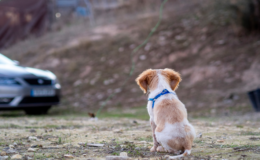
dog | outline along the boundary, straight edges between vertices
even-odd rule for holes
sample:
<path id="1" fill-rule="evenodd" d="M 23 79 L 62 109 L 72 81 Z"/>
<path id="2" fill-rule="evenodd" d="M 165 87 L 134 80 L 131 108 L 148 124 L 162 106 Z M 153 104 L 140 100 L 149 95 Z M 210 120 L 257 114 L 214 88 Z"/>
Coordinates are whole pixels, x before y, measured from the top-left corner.
<path id="1" fill-rule="evenodd" d="M 153 146 L 150 151 L 153 152 L 168 152 L 182 155 L 168 157 L 171 159 L 187 156 L 191 153 L 191 149 L 195 136 L 196 136 L 194 127 L 190 124 L 187 118 L 187 111 L 184 104 L 180 101 L 175 92 L 179 85 L 182 80 L 179 73 L 171 69 L 165 68 L 167 69 L 148 69 L 141 73 L 136 79 L 137 84 L 140 86 L 141 90 L 145 93 L 149 92 L 149 96 L 148 101 L 147 108 L 150 118 L 150 122 L 153 134 Z"/>

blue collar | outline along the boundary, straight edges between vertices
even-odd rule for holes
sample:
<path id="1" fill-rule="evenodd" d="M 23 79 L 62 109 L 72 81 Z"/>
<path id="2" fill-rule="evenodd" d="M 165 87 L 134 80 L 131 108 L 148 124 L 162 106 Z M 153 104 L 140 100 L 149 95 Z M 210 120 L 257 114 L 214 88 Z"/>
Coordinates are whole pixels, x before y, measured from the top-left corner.
<path id="1" fill-rule="evenodd" d="M 152 104 L 152 108 L 154 108 L 155 100 L 159 98 L 161 96 L 166 94 L 170 94 L 168 93 L 176 95 L 176 93 L 174 92 L 170 92 L 166 89 L 164 89 L 164 90 L 153 98 L 149 98 L 148 101 L 152 101 L 153 103 Z"/>

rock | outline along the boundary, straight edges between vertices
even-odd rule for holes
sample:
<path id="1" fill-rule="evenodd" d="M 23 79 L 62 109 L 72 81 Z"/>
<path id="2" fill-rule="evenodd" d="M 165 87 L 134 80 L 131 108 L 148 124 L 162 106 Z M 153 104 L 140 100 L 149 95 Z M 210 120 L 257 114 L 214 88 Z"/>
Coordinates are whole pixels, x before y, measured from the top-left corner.
<path id="1" fill-rule="evenodd" d="M 140 150 L 140 147 L 136 147 L 135 150 Z"/>
<path id="2" fill-rule="evenodd" d="M 8 156 L 0 156 L 0 160 L 5 160 L 9 158 Z"/>
<path id="3" fill-rule="evenodd" d="M 116 129 L 112 132 L 117 133 L 121 133 L 124 132 L 120 129 Z"/>
<path id="4" fill-rule="evenodd" d="M 127 153 L 125 152 L 121 152 L 119 156 L 124 157 L 128 157 Z"/>
<path id="5" fill-rule="evenodd" d="M 45 157 L 49 158 L 53 156 L 52 155 L 51 153 L 45 153 L 45 155 L 44 153 Z"/>
<path id="6" fill-rule="evenodd" d="M 74 157 L 74 156 L 68 154 L 64 155 L 65 158 L 69 158 L 73 159 Z"/>
<path id="7" fill-rule="evenodd" d="M 31 136 L 30 137 L 29 135 L 28 140 L 38 140 L 37 137 Z"/>
<path id="8" fill-rule="evenodd" d="M 8 154 L 4 151 L 3 150 L 0 154 L 2 156 L 6 156 Z"/>
<path id="9" fill-rule="evenodd" d="M 37 145 L 39 144 L 35 145 L 31 145 L 30 149 L 31 148 L 42 148 L 43 146 L 41 144 Z"/>
<path id="10" fill-rule="evenodd" d="M 16 154 L 12 156 L 11 159 L 12 160 L 22 160 L 22 156 L 20 154 Z"/>
<path id="11" fill-rule="evenodd" d="M 199 138 L 202 138 L 202 133 L 200 133 L 196 136 Z"/>
<path id="12" fill-rule="evenodd" d="M 36 133 L 36 130 L 32 129 L 29 131 L 32 133 Z"/>
<path id="13" fill-rule="evenodd" d="M 15 147 L 13 145 L 9 145 L 9 148 L 13 149 Z"/>
<path id="14" fill-rule="evenodd" d="M 12 144 L 15 146 L 19 145 L 15 142 Z"/>
<path id="15" fill-rule="evenodd" d="M 92 144 L 88 143 L 87 146 L 96 147 L 103 147 L 105 145 L 103 144 Z"/>
<path id="16" fill-rule="evenodd" d="M 65 143 L 64 145 L 63 143 L 63 148 L 70 146 L 70 143 Z"/>
<path id="17" fill-rule="evenodd" d="M 111 139 L 111 141 L 115 141 L 117 139 Z"/>
<path id="18" fill-rule="evenodd" d="M 30 148 L 26 151 L 30 152 L 34 152 L 38 150 L 37 148 Z"/>
<path id="19" fill-rule="evenodd" d="M 88 156 L 86 155 L 88 154 L 83 154 L 84 157 Z"/>
<path id="20" fill-rule="evenodd" d="M 87 144 L 83 142 L 81 142 L 77 143 L 81 146 L 85 146 Z"/>
<path id="21" fill-rule="evenodd" d="M 17 153 L 17 151 L 13 149 L 9 149 L 5 152 L 8 154 L 12 154 Z"/>
<path id="22" fill-rule="evenodd" d="M 218 143 L 224 143 L 224 140 L 217 140 Z"/>
<path id="23" fill-rule="evenodd" d="M 115 156 L 108 156 L 107 155 L 106 160 L 126 160 L 131 159 L 129 157 Z"/>

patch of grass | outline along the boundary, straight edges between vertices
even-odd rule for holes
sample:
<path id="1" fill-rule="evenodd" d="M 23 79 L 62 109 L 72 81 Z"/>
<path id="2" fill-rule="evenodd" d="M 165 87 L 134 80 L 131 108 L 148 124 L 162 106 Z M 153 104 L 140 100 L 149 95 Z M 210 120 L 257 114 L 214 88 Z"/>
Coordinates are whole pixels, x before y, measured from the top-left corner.
<path id="1" fill-rule="evenodd" d="M 13 128 L 17 129 L 18 128 L 23 128 L 21 126 L 14 124 L 4 124 L 6 125 L 2 125 L 1 124 L 0 129 Z"/>
<path id="2" fill-rule="evenodd" d="M 112 155 L 117 156 L 119 156 L 119 153 L 117 152 L 113 152 Z"/>
<path id="3" fill-rule="evenodd" d="M 132 118 L 144 120 L 149 120 L 149 115 L 148 115 L 146 107 L 142 106 L 143 107 L 136 107 L 131 109 L 131 113 L 130 110 L 128 114 L 128 112 L 123 109 L 125 108 L 119 108 L 115 110 L 111 111 L 104 111 L 100 113 L 99 118 Z"/>
<path id="4" fill-rule="evenodd" d="M 144 137 L 139 137 L 135 139 L 139 141 L 153 142 L 153 137 L 151 136 L 148 136 Z"/>
<path id="5" fill-rule="evenodd" d="M 244 131 L 243 131 L 239 133 L 241 134 L 239 135 L 247 135 L 256 136 L 260 136 L 260 132 Z"/>
<path id="6" fill-rule="evenodd" d="M 200 144 L 204 143 L 203 140 L 196 139 L 195 138 L 194 143 L 200 143 Z"/>
<path id="7" fill-rule="evenodd" d="M 243 128 L 245 126 L 241 125 L 238 125 L 235 127 L 239 128 Z"/>

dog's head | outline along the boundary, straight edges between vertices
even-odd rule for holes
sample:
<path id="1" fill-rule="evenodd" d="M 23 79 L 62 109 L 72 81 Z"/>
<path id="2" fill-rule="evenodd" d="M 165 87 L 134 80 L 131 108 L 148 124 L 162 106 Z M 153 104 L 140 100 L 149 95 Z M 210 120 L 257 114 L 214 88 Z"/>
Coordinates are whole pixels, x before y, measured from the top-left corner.
<path id="1" fill-rule="evenodd" d="M 181 81 L 181 78 L 179 73 L 171 69 L 165 68 L 167 69 L 152 70 L 154 69 L 148 69 L 143 72 L 137 77 L 136 81 L 137 83 L 144 92 L 145 93 L 147 93 L 148 87 L 151 91 L 154 90 L 158 87 L 159 83 L 165 83 L 162 85 L 168 85 L 173 91 L 177 89 L 180 81 Z"/>

